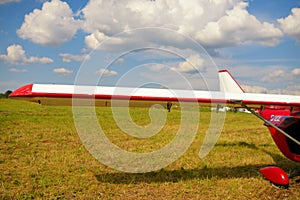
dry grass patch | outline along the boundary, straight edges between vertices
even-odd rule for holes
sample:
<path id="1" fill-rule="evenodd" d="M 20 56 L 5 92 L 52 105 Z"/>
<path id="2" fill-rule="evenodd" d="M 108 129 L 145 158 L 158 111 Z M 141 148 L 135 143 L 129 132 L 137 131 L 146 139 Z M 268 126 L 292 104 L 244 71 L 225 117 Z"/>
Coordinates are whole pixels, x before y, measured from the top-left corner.
<path id="1" fill-rule="evenodd" d="M 300 165 L 284 158 L 273 142 L 267 130 L 258 119 L 248 114 L 238 113 L 227 113 L 225 126 L 217 144 L 210 154 L 202 160 L 198 156 L 199 151 L 210 119 L 210 111 L 202 110 L 201 119 L 197 136 L 186 153 L 176 161 L 165 168 L 158 171 L 141 174 L 133 174 L 116 171 L 103 165 L 92 157 L 82 144 L 78 136 L 74 125 L 71 106 L 44 106 L 34 103 L 0 99 L 0 163 L 1 177 L 0 194 L 2 199 L 142 199 L 300 199 L 300 184 L 293 180 L 289 190 L 273 188 L 258 172 L 258 168 L 275 164 L 291 172 L 295 171 Z M 101 107 L 96 109 L 99 121 L 110 139 L 122 148 L 137 152 L 145 152 L 161 148 L 171 140 L 176 133 L 180 117 L 180 111 L 174 110 L 168 114 L 166 125 L 159 134 L 146 140 L 130 137 L 119 130 L 114 122 L 109 108 Z M 147 108 L 131 108 L 134 119 L 139 124 L 148 124 Z"/>

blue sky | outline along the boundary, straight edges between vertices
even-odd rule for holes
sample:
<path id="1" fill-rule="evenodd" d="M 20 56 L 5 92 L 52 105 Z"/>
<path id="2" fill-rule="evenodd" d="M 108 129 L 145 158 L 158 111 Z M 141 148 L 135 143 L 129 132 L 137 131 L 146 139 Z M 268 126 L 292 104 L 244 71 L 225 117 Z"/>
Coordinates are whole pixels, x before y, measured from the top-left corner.
<path id="1" fill-rule="evenodd" d="M 13 90 L 27 83 L 87 84 L 131 86 L 135 87 L 157 85 L 164 87 L 187 89 L 191 87 L 195 89 L 218 89 L 218 83 L 216 77 L 218 69 L 228 69 L 245 89 L 250 92 L 258 92 L 296 94 L 300 95 L 300 0 L 253 0 L 245 1 L 239 0 L 209 1 L 157 0 L 99 1 L 95 0 L 87 1 L 65 1 L 55 0 L 51 1 L 35 0 L 0 0 L 0 91 Z M 182 83 L 180 77 L 184 77 L 188 83 Z"/>

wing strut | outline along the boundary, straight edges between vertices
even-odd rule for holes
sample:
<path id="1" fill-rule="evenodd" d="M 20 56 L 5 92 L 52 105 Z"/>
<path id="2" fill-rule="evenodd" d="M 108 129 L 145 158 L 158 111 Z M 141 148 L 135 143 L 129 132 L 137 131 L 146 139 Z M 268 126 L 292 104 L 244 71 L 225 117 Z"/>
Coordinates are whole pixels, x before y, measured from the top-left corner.
<path id="1" fill-rule="evenodd" d="M 278 127 L 272 123 L 268 120 L 263 117 L 257 113 L 255 111 L 253 108 L 249 108 L 248 106 L 241 104 L 241 105 L 254 115 L 263 121 L 267 124 L 269 125 L 281 133 L 288 138 L 294 142 L 298 145 L 300 146 L 300 142 L 294 138 Z"/>

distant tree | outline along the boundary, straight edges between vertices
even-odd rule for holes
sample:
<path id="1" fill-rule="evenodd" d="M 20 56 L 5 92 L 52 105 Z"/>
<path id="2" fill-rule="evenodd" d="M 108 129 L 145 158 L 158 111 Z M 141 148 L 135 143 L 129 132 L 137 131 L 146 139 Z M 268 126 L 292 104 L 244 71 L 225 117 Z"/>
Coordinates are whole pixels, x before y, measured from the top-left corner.
<path id="1" fill-rule="evenodd" d="M 9 96 L 12 92 L 13 91 L 8 90 L 3 94 L 4 93 L 0 93 L 0 98 L 8 98 Z"/>
<path id="2" fill-rule="evenodd" d="M 7 90 L 4 95 L 5 95 L 5 99 L 6 97 L 7 99 L 12 92 L 11 90 Z"/>

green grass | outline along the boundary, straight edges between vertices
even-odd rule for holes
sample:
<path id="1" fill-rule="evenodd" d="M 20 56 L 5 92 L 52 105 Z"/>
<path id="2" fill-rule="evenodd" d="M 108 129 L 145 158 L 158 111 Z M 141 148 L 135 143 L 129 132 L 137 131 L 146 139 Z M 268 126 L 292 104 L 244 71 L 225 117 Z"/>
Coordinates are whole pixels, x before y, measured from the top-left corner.
<path id="1" fill-rule="evenodd" d="M 258 119 L 251 115 L 240 113 L 227 113 L 225 125 L 217 144 L 208 156 L 201 160 L 198 155 L 210 118 L 210 112 L 202 110 L 197 136 L 185 154 L 176 161 L 165 168 L 158 171 L 141 174 L 133 174 L 116 171 L 103 165 L 91 156 L 82 144 L 76 131 L 70 106 L 44 106 L 31 102 L 0 99 L 0 163 L 1 177 L 0 194 L 2 199 L 143 199 L 300 199 L 300 184 L 292 180 L 289 190 L 273 188 L 258 172 L 259 168 L 270 165 L 276 165 L 290 172 L 294 172 L 299 165 L 287 159 L 279 152 L 267 130 Z M 175 109 L 168 113 L 166 125 L 159 134 L 148 139 L 139 139 L 131 137 L 119 130 L 113 119 L 110 108 L 106 107 L 96 107 L 99 122 L 110 140 L 120 147 L 133 152 L 147 152 L 159 149 L 172 140 L 180 124 L 180 111 Z M 147 125 L 150 121 L 148 117 L 148 108 L 130 108 L 132 118 L 138 125 Z"/>

